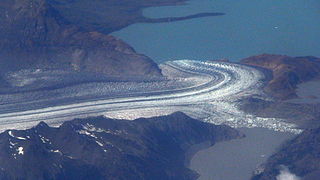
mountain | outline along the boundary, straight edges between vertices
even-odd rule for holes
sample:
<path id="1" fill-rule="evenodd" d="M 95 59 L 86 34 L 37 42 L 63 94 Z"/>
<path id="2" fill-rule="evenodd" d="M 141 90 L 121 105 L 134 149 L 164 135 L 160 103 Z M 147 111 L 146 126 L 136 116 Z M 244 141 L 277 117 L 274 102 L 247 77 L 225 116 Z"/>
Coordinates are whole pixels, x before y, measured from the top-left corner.
<path id="1" fill-rule="evenodd" d="M 270 157 L 264 166 L 263 172 L 256 174 L 251 180 L 278 180 L 279 174 L 283 173 L 287 173 L 287 178 L 292 177 L 296 177 L 296 179 L 292 178 L 290 179 L 295 180 L 318 180 L 320 176 L 320 128 L 306 130 L 301 134 L 294 139 L 288 142 L 276 153 Z M 283 171 L 283 167 L 289 168 L 284 170 Z"/>
<path id="2" fill-rule="evenodd" d="M 0 62 L 1 70 L 0 74 L 4 75 L 9 72 L 25 69 L 61 69 L 69 71 L 98 73 L 102 73 L 111 76 L 119 76 L 124 77 L 131 76 L 161 76 L 161 72 L 157 65 L 149 58 L 143 55 L 137 53 L 128 45 L 122 41 L 112 36 L 101 33 L 94 30 L 87 31 L 77 25 L 72 23 L 63 16 L 46 0 L 2 0 L 0 3 L 0 39 Z"/>
<path id="3" fill-rule="evenodd" d="M 265 89 L 265 91 L 273 96 L 278 99 L 284 100 L 297 97 L 295 90 L 298 84 L 312 80 L 320 77 L 320 59 L 315 57 L 308 56 L 304 57 L 293 57 L 281 55 L 261 54 L 263 55 L 254 56 L 247 58 L 241 60 L 241 63 L 258 67 L 263 68 L 269 70 L 272 74 L 272 78 Z"/>
<path id="4" fill-rule="evenodd" d="M 191 118 L 180 112 L 166 116 L 156 117 L 146 119 L 142 118 L 132 121 L 110 119 L 102 117 L 94 117 L 83 119 L 77 119 L 63 123 L 60 127 L 54 128 L 42 122 L 35 127 L 27 130 L 8 130 L 0 134 L 0 180 L 19 179 L 23 180 L 60 179 L 76 180 L 85 179 L 128 179 L 132 180 L 151 179 L 155 180 L 160 179 L 182 179 L 186 180 L 191 179 L 196 179 L 197 174 L 186 167 L 187 151 L 196 144 L 205 143 L 212 145 L 218 142 L 243 137 L 239 132 L 229 127 L 223 125 L 219 126 L 202 122 Z"/>
<path id="5" fill-rule="evenodd" d="M 264 91 L 273 98 L 271 99 L 262 99 L 258 97 L 250 97 L 240 100 L 240 108 L 247 113 L 266 118 L 279 118 L 284 120 L 289 123 L 294 123 L 300 128 L 304 129 L 313 128 L 316 126 L 320 126 L 320 120 L 319 122 L 320 114 L 319 103 L 294 103 L 286 100 L 298 97 L 296 93 L 297 85 L 312 80 L 316 80 L 320 78 L 320 59 L 315 57 L 308 56 L 304 57 L 293 57 L 281 55 L 262 54 L 260 55 L 249 57 L 241 60 L 241 63 L 244 64 L 259 68 L 269 77 L 266 85 Z"/>

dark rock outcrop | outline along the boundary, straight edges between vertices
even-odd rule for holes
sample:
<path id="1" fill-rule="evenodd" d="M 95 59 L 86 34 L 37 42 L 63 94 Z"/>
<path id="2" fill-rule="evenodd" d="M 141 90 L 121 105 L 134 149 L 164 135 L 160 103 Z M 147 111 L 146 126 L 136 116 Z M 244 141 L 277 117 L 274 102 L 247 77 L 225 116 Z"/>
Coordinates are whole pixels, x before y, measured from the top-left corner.
<path id="1" fill-rule="evenodd" d="M 0 134 L 0 179 L 4 180 L 19 179 L 23 180 L 34 179 L 66 179 L 70 180 L 75 179 L 128 179 L 132 180 L 137 179 L 185 179 L 195 179 L 198 175 L 185 167 L 185 153 L 191 146 L 199 143 L 208 142 L 212 145 L 217 142 L 242 137 L 242 135 L 232 128 L 225 126 L 218 126 L 202 122 L 191 118 L 182 113 L 178 112 L 167 116 L 157 117 L 145 119 L 143 118 L 132 121 L 107 119 L 103 117 L 95 117 L 83 119 L 77 119 L 64 123 L 58 128 L 49 127 L 44 122 L 31 129 L 25 130 L 8 130 Z"/>
<path id="2" fill-rule="evenodd" d="M 276 98 L 283 100 L 297 97 L 295 90 L 298 84 L 320 77 L 320 60 L 319 58 L 307 56 L 308 57 L 292 57 L 280 55 L 275 55 L 264 54 L 260 55 L 251 57 L 241 60 L 241 64 L 242 63 L 249 65 L 261 67 L 271 71 L 273 76 L 272 79 L 265 88 L 266 92 L 270 94 Z"/>
<path id="3" fill-rule="evenodd" d="M 0 2 L 0 39 L 0 58 L 1 74 L 5 73 L 9 71 L 14 71 L 31 68 L 60 69 L 75 71 L 101 73 L 113 76 L 161 76 L 160 68 L 150 59 L 144 55 L 138 54 L 129 46 L 117 38 L 94 31 L 86 31 L 75 24 L 71 23 L 63 16 L 46 0 L 4 0 Z"/>
<path id="4" fill-rule="evenodd" d="M 294 174 L 304 180 L 318 180 L 320 176 L 320 128 L 318 128 L 305 131 L 294 139 L 286 143 L 277 153 L 270 157 L 266 164 L 265 163 L 264 171 L 260 174 L 255 175 L 251 180 L 276 180 L 276 178 L 279 174 L 282 166 L 286 166 L 292 174 Z"/>

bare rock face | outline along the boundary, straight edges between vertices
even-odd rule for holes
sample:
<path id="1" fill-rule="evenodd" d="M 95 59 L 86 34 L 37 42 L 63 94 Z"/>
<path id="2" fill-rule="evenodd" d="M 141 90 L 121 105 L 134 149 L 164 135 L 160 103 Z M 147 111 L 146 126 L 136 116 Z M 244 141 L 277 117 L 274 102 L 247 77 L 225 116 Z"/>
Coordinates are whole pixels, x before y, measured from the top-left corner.
<path id="1" fill-rule="evenodd" d="M 89 32 L 84 30 L 76 25 L 70 23 L 62 16 L 45 0 L 4 0 L 0 2 L 0 39 L 0 59 L 1 73 L 5 73 L 9 71 L 15 71 L 30 68 L 54 68 L 83 72 L 101 73 L 112 76 L 161 76 L 161 72 L 157 65 L 149 58 L 143 55 L 136 53 L 133 48 L 117 38 L 94 31 Z"/>
<path id="2" fill-rule="evenodd" d="M 308 57 L 292 57 L 280 55 L 275 55 L 264 54 L 260 55 L 251 57 L 241 60 L 242 63 L 255 66 L 261 67 L 267 69 L 271 71 L 273 76 L 271 80 L 265 90 L 269 93 L 275 97 L 283 100 L 293 98 L 297 96 L 295 91 L 297 84 L 305 82 L 320 77 L 320 60 L 319 58 L 307 56 Z"/>
<path id="3" fill-rule="evenodd" d="M 219 126 L 202 122 L 191 118 L 182 113 L 178 112 L 167 116 L 157 117 L 145 119 L 143 118 L 132 121 L 108 119 L 103 117 L 95 117 L 83 119 L 76 119 L 65 123 L 58 128 L 54 128 L 42 123 L 32 129 L 24 130 L 9 130 L 0 134 L 0 180 L 7 180 L 15 179 L 34 180 L 34 179 L 41 180 L 51 179 L 58 180 L 76 180 L 83 179 L 98 180 L 102 179 L 119 180 L 139 180 L 143 179 L 162 180 L 187 180 L 196 179 L 197 174 L 186 167 L 185 162 L 186 158 L 185 153 L 191 146 L 200 143 L 207 142 L 211 145 L 217 142 L 243 137 L 243 135 L 234 129 L 223 125 Z"/>

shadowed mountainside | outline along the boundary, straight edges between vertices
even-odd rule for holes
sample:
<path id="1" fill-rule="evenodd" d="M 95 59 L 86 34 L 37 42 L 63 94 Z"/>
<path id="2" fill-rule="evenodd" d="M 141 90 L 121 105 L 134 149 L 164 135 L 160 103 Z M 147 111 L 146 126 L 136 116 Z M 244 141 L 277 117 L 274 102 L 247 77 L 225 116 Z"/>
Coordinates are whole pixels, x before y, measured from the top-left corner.
<path id="1" fill-rule="evenodd" d="M 202 13 L 181 17 L 172 17 L 155 19 L 144 17 L 142 13 L 143 8 L 155 6 L 172 5 L 184 4 L 185 0 L 150 0 L 152 1 L 141 0 L 137 1 L 95 0 L 90 1 L 86 0 L 75 1 L 71 0 L 4 0 L 0 2 L 0 21 L 1 25 L 0 30 L 0 65 L 2 68 L 0 74 L 4 74 L 10 71 L 16 71 L 29 68 L 38 69 L 61 69 L 69 71 L 98 73 L 102 73 L 106 75 L 120 77 L 145 76 L 150 77 L 157 77 L 161 76 L 161 72 L 157 65 L 149 58 L 141 54 L 136 53 L 133 48 L 122 41 L 114 37 L 107 34 L 125 27 L 131 24 L 142 22 L 149 23 L 176 21 L 207 16 L 216 16 L 223 15 L 223 13 Z"/>
<path id="2" fill-rule="evenodd" d="M 294 139 L 288 142 L 275 154 L 269 158 L 265 165 L 264 170 L 261 174 L 258 174 L 253 177 L 252 180 L 276 180 L 281 170 L 281 166 L 287 166 L 290 172 L 305 180 L 318 180 L 320 176 L 320 128 L 309 130 L 305 131 Z"/>
<path id="3" fill-rule="evenodd" d="M 95 117 L 83 119 L 77 119 L 64 123 L 58 128 L 53 128 L 48 126 L 43 122 L 31 129 L 25 130 L 8 130 L 0 134 L 0 179 L 4 180 L 15 179 L 38 180 L 45 179 L 128 179 L 132 180 L 137 179 L 185 179 L 196 179 L 197 175 L 196 173 L 185 167 L 185 160 L 189 158 L 184 153 L 191 147 L 196 144 L 207 142 L 212 145 L 220 141 L 243 137 L 239 132 L 229 127 L 223 125 L 219 126 L 202 122 L 191 118 L 180 112 L 178 112 L 167 116 L 157 117 L 145 119 L 143 118 L 132 121 L 107 119 L 103 117 Z"/>
<path id="4" fill-rule="evenodd" d="M 111 36 L 100 33 L 96 31 L 86 31 L 77 25 L 72 23 L 64 17 L 46 0 L 4 0 L 0 2 L 0 39 L 0 59 L 1 73 L 5 73 L 9 71 L 15 71 L 23 69 L 32 68 L 61 69 L 75 71 L 101 73 L 112 76 L 161 76 L 160 68 L 149 58 L 143 55 L 136 53 L 131 47 L 120 40 Z"/>

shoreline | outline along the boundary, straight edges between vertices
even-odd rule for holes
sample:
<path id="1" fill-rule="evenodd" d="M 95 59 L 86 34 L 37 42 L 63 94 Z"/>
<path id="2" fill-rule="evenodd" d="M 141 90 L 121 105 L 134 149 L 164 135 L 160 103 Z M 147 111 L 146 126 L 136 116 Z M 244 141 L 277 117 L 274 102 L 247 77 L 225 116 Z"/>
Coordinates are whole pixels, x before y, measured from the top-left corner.
<path id="1" fill-rule="evenodd" d="M 147 18 L 147 17 L 139 22 L 142 23 L 165 23 L 181 21 L 192 19 L 207 17 L 222 16 L 226 14 L 224 13 L 217 13 L 211 12 L 207 12 L 205 13 L 198 13 L 190 15 L 177 17 L 173 17 L 157 18 Z"/>
<path id="2" fill-rule="evenodd" d="M 219 141 L 212 145 L 202 143 L 195 145 L 191 150 L 191 152 L 187 152 L 188 157 L 186 157 L 186 161 L 190 159 L 187 167 L 198 174 L 198 178 L 203 175 L 203 179 L 223 179 L 223 177 L 227 180 L 238 178 L 230 178 L 232 175 L 223 176 L 223 172 L 220 171 L 222 167 L 225 169 L 236 167 L 232 174 L 234 175 L 240 172 L 244 172 L 244 174 L 239 174 L 239 177 L 245 178 L 241 176 L 251 176 L 256 169 L 260 165 L 264 164 L 270 156 L 271 156 L 285 143 L 297 135 L 290 133 L 283 133 L 263 128 L 236 128 L 238 132 L 245 134 L 245 138 L 233 139 L 226 141 Z M 199 152 L 202 152 L 196 156 L 197 160 L 193 160 L 192 165 L 190 160 Z M 246 162 L 247 166 L 242 167 L 239 163 Z M 246 148 L 250 147 L 249 150 Z M 193 153 L 191 157 L 189 156 Z"/>

